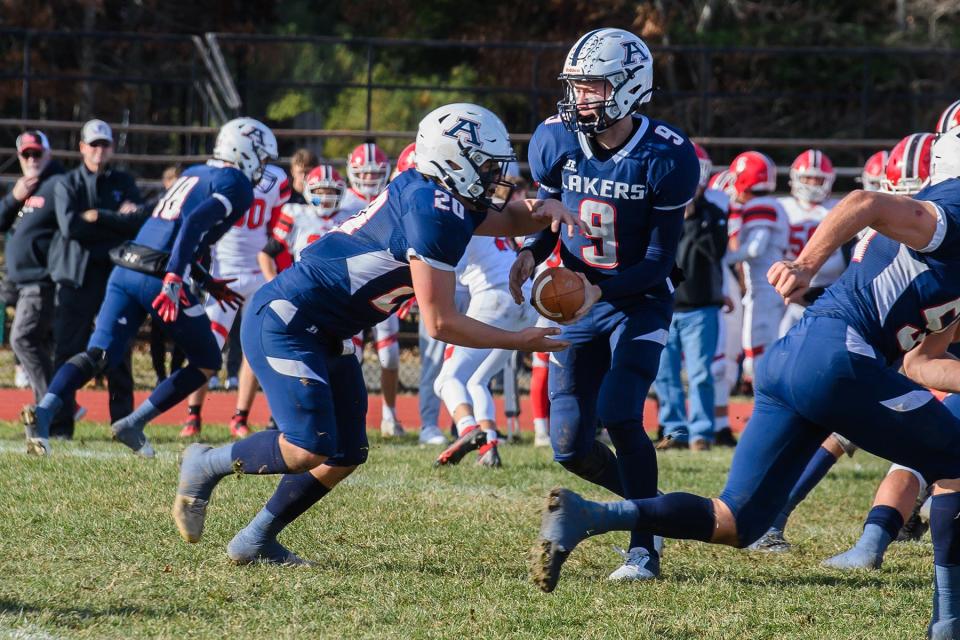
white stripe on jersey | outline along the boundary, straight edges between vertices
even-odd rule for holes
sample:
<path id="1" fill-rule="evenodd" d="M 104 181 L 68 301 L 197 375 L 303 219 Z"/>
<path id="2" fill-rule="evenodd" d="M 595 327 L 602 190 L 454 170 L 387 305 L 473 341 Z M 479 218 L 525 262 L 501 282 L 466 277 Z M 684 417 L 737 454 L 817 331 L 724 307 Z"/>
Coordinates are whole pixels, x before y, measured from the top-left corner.
<path id="1" fill-rule="evenodd" d="M 875 300 L 880 323 L 885 323 L 888 314 L 896 302 L 913 281 L 920 275 L 930 269 L 925 263 L 914 259 L 909 253 L 909 249 L 905 245 L 901 245 L 898 254 L 891 262 L 871 283 L 871 289 Z"/>
<path id="2" fill-rule="evenodd" d="M 396 260 L 388 250 L 381 250 L 352 256 L 346 259 L 346 266 L 350 283 L 350 291 L 351 295 L 373 279 L 397 269 L 408 267 L 406 263 Z"/>

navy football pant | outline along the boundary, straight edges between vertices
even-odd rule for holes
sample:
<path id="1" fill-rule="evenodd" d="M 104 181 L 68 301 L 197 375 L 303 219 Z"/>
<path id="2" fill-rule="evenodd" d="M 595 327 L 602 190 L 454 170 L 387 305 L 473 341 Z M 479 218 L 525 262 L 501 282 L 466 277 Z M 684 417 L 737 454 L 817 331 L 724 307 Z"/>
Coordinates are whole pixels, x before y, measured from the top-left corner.
<path id="1" fill-rule="evenodd" d="M 327 457 L 325 464 L 335 466 L 352 466 L 365 463 L 368 452 L 366 429 L 367 393 L 360 365 L 355 355 L 332 355 L 330 343 L 318 336 L 318 329 L 288 301 L 277 297 L 269 286 L 261 289 L 249 303 L 250 307 L 241 326 L 241 338 L 244 353 L 264 391 L 278 428 L 288 442 L 313 453 Z M 339 353 L 341 343 L 333 345 Z"/>
<path id="2" fill-rule="evenodd" d="M 754 412 L 738 443 L 726 486 L 719 497 L 735 515 L 740 545 L 746 546 L 760 537 L 770 526 L 814 452 L 831 432 L 838 432 L 873 454 L 921 472 L 928 482 L 960 477 L 960 420 L 927 390 L 891 368 L 842 320 L 806 315 L 796 327 L 769 350 L 761 362 L 757 374 Z"/>

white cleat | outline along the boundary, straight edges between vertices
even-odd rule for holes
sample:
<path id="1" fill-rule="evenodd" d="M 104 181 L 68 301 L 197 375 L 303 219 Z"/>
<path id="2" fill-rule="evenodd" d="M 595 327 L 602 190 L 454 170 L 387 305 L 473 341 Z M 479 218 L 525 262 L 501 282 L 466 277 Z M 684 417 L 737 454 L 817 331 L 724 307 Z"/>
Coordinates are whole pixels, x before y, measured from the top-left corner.
<path id="1" fill-rule="evenodd" d="M 439 446 L 443 446 L 447 444 L 448 440 L 438 426 L 434 425 L 430 425 L 422 427 L 419 437 L 419 444 L 424 445 Z"/>
<path id="2" fill-rule="evenodd" d="M 149 459 L 155 458 L 156 453 L 152 445 L 148 439 L 146 439 L 142 447 L 134 452 L 137 455 Z"/>
<path id="3" fill-rule="evenodd" d="M 227 378 L 226 383 L 225 381 L 224 389 L 228 391 L 235 390 L 239 388 L 239 381 L 237 376 L 232 376 Z"/>
<path id="4" fill-rule="evenodd" d="M 542 427 L 535 427 L 534 440 L 534 447 L 551 447 L 551 442 L 548 430 Z"/>
<path id="5" fill-rule="evenodd" d="M 380 426 L 381 434 L 384 438 L 387 438 L 403 436 L 405 432 L 401 424 L 395 420 L 383 419 Z"/>
<path id="6" fill-rule="evenodd" d="M 659 575 L 659 569 L 658 562 L 654 561 L 647 550 L 641 547 L 636 547 L 626 551 L 619 548 L 615 549 L 624 557 L 624 563 L 607 577 L 609 581 L 643 581 L 656 579 Z"/>
<path id="7" fill-rule="evenodd" d="M 201 539 L 204 527 L 208 501 L 198 498 L 194 498 L 177 494 L 173 506 L 172 515 L 181 537 L 188 543 L 196 543 Z"/>

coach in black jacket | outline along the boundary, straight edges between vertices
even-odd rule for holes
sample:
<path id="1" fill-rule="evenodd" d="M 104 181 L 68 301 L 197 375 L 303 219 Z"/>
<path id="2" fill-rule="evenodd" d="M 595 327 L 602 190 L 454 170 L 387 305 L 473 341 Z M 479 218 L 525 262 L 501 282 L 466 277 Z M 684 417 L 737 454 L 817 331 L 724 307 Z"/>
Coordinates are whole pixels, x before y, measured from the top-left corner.
<path id="1" fill-rule="evenodd" d="M 102 120 L 91 120 L 83 126 L 80 147 L 82 162 L 77 168 L 65 174 L 56 191 L 56 215 L 59 228 L 50 251 L 50 273 L 57 286 L 54 325 L 56 370 L 71 357 L 85 349 L 93 328 L 93 323 L 105 296 L 106 286 L 112 265 L 107 252 L 124 241 L 135 237 L 148 212 L 137 207 L 143 200 L 132 176 L 109 167 L 113 141 L 111 128 Z M 128 355 L 125 364 L 108 373 L 111 420 L 116 421 L 133 411 L 133 378 Z M 51 435 L 69 438 L 73 435 L 75 402 L 66 402 L 51 426 Z"/>
<path id="2" fill-rule="evenodd" d="M 5 248 L 7 279 L 16 286 L 18 294 L 10 341 L 14 351 L 24 368 L 37 401 L 45 394 L 52 372 L 53 351 L 50 339 L 54 300 L 54 286 L 49 277 L 47 261 L 50 244 L 57 227 L 54 203 L 54 188 L 64 170 L 57 162 L 51 159 L 49 142 L 42 132 L 33 129 L 18 136 L 16 146 L 23 177 L 19 179 L 10 192 L 0 200 L 0 234 L 12 229 Z"/>

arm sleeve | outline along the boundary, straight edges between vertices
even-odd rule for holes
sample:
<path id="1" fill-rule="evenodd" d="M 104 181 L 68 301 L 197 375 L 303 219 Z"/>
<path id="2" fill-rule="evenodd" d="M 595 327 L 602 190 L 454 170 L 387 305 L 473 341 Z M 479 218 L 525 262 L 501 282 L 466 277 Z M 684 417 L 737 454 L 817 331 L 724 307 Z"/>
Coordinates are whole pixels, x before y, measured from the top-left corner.
<path id="1" fill-rule="evenodd" d="M 743 236 L 737 250 L 732 252 L 727 253 L 724 259 L 724 264 L 731 264 L 758 257 L 767 249 L 770 239 L 770 230 L 766 227 L 751 226 L 743 231 Z"/>
<path id="2" fill-rule="evenodd" d="M 285 250 L 285 246 L 274 237 L 270 237 L 261 251 L 272 258 L 276 258 L 281 253 Z"/>
<path id="3" fill-rule="evenodd" d="M 534 258 L 536 264 L 540 264 L 546 260 L 552 253 L 559 239 L 559 232 L 553 232 L 548 226 L 547 228 L 535 234 L 526 237 L 523 243 L 521 250 L 530 250 Z"/>
<path id="4" fill-rule="evenodd" d="M 654 215 L 650 240 L 644 258 L 639 262 L 613 277 L 599 283 L 602 293 L 601 299 L 607 301 L 637 295 L 665 281 L 673 270 L 678 246 L 683 227 L 684 206 L 667 211 L 657 211 Z"/>
<path id="5" fill-rule="evenodd" d="M 0 232 L 5 232 L 11 228 L 16 219 L 16 215 L 22 206 L 22 203 L 14 198 L 12 191 L 0 199 Z"/>
<path id="6" fill-rule="evenodd" d="M 101 240 L 101 236 L 97 229 L 97 225 L 86 222 L 81 218 L 82 210 L 78 207 L 76 191 L 72 187 L 70 177 L 65 177 L 59 180 L 54 190 L 56 217 L 60 233 L 66 238 L 76 240 L 82 245 L 88 242 Z"/>
<path id="7" fill-rule="evenodd" d="M 172 248 L 167 268 L 167 272 L 182 276 L 187 265 L 192 262 L 204 239 L 204 235 L 209 231 L 228 214 L 227 208 L 222 200 L 218 199 L 214 196 L 206 199 L 199 205 L 185 213 L 176 239 Z"/>

